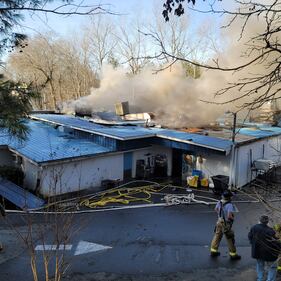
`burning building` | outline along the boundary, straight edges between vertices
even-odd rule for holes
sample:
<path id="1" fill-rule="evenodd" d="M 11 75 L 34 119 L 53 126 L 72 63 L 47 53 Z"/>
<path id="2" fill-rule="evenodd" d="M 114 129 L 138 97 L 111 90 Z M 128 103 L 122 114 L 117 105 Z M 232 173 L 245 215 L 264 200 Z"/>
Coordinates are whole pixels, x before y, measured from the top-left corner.
<path id="1" fill-rule="evenodd" d="M 209 132 L 208 135 L 196 132 L 186 132 L 167 129 L 136 126 L 110 126 L 93 123 L 86 119 L 67 115 L 47 114 L 33 114 L 28 122 L 30 134 L 28 139 L 22 144 L 10 139 L 2 130 L 0 136 L 0 159 L 1 165 L 18 165 L 24 173 L 24 187 L 44 196 L 56 195 L 86 189 L 97 191 L 105 181 L 127 180 L 135 178 L 144 179 L 163 177 L 170 177 L 179 178 L 184 180 L 196 170 L 200 170 L 204 177 L 210 178 L 217 175 L 222 175 L 230 178 L 230 184 L 236 187 L 241 187 L 253 180 L 257 174 L 253 172 L 254 162 L 261 159 L 270 160 L 280 165 L 280 158 L 276 151 L 280 151 L 281 128 L 275 127 L 253 128 L 239 128 L 239 133 L 236 134 L 235 143 L 230 140 L 232 132 L 226 130 Z"/>

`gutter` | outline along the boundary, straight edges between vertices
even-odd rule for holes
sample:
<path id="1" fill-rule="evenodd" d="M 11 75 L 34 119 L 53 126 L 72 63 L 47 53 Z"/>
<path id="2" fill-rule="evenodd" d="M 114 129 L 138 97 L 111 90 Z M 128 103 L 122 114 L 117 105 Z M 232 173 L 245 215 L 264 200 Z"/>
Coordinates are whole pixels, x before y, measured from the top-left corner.
<path id="1" fill-rule="evenodd" d="M 174 141 L 185 143 L 192 145 L 197 146 L 214 150 L 222 152 L 224 152 L 227 156 L 231 150 L 231 148 L 227 149 L 228 150 L 224 149 L 215 147 L 207 145 L 196 143 L 195 143 L 192 141 L 179 139 L 171 137 L 165 136 L 158 134 L 156 134 L 157 137 Z"/>
<path id="2" fill-rule="evenodd" d="M 120 151 L 118 151 L 113 152 L 106 152 L 95 154 L 94 154 L 87 155 L 74 157 L 59 159 L 50 160 L 39 162 L 38 161 L 38 165 L 42 166 L 53 165 L 60 163 L 68 163 L 82 160 L 94 158 L 97 158 L 101 156 L 110 155 L 120 154 Z"/>

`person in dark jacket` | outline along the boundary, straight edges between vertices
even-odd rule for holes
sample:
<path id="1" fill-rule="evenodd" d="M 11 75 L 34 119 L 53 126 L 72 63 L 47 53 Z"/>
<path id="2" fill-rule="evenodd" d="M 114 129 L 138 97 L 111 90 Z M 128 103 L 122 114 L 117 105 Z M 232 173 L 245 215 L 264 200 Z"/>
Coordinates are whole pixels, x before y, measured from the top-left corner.
<path id="1" fill-rule="evenodd" d="M 275 232 L 272 228 L 268 226 L 269 218 L 265 215 L 260 216 L 260 223 L 253 226 L 250 231 L 248 235 L 249 240 L 251 244 L 252 250 L 252 257 L 257 260 L 257 264 L 256 268 L 257 272 L 257 281 L 262 281 L 264 276 L 265 268 L 265 264 L 268 268 L 267 281 L 275 281 L 276 279 L 277 260 L 280 249 L 280 243 L 276 237 Z"/>

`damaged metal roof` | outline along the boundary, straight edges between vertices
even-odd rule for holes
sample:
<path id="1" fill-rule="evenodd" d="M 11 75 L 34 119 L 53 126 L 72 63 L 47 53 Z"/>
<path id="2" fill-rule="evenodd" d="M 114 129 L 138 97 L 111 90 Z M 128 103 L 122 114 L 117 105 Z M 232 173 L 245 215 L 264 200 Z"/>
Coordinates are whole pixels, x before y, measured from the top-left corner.
<path id="1" fill-rule="evenodd" d="M 106 126 L 97 124 L 89 121 L 89 120 L 68 115 L 43 114 L 33 114 L 30 118 L 37 120 L 44 121 L 58 125 L 64 126 L 78 130 L 101 135 L 109 137 L 120 140 L 129 140 L 141 138 L 152 137 L 160 130 L 156 128 L 146 128 L 138 126 Z"/>
<path id="2" fill-rule="evenodd" d="M 44 121 L 58 125 L 62 125 L 68 127 L 79 130 L 83 130 L 92 133 L 99 134 L 113 138 L 121 140 L 128 140 L 151 137 L 158 137 L 169 140 L 192 144 L 198 146 L 220 151 L 228 152 L 231 148 L 232 142 L 229 140 L 222 139 L 203 135 L 184 132 L 173 130 L 157 128 L 148 128 L 137 126 L 104 126 L 89 122 L 88 120 L 67 115 L 43 114 L 35 114 L 30 117 L 37 120 Z"/>
<path id="3" fill-rule="evenodd" d="M 74 117 L 69 115 L 51 114 L 33 114 L 30 118 L 37 120 L 74 129 L 123 141 L 130 140 L 154 137 L 182 143 L 228 153 L 230 151 L 232 143 L 231 139 L 232 131 L 225 132 L 225 130 L 216 136 L 198 134 L 168 129 L 156 128 L 149 128 L 138 126 L 106 126 L 93 123 L 86 119 Z M 279 135 L 281 134 L 281 128 L 277 127 L 264 127 L 260 128 L 237 128 L 236 143 L 242 144 L 262 138 Z"/>
<path id="4" fill-rule="evenodd" d="M 112 149 L 96 144 L 90 140 L 76 137 L 69 134 L 63 133 L 49 125 L 40 122 L 32 121 L 28 121 L 27 124 L 30 130 L 27 140 L 21 142 L 13 138 L 10 138 L 4 130 L 0 130 L 0 145 L 5 145 L 9 146 L 9 149 L 13 150 L 23 156 L 37 163 L 59 160 L 70 158 L 79 157 L 91 156 L 108 152 L 113 151 Z"/>

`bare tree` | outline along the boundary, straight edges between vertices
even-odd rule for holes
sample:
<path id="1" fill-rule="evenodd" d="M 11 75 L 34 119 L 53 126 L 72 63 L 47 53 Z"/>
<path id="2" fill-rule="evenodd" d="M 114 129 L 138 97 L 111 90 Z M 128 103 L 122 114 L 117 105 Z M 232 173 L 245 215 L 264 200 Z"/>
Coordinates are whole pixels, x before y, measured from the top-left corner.
<path id="1" fill-rule="evenodd" d="M 57 5 L 49 6 L 48 4 L 54 1 L 50 0 L 6 0 L 1 2 L 0 13 L 0 54 L 4 53 L 8 50 L 10 51 L 16 48 L 22 48 L 26 46 L 21 42 L 27 38 L 25 34 L 15 32 L 15 28 L 21 25 L 24 15 L 32 15 L 35 13 L 53 14 L 65 16 L 78 15 L 86 16 L 84 15 L 110 14 L 109 6 L 97 5 L 88 5 L 76 4 L 71 1 L 57 1 Z M 18 106 L 19 109 L 16 115 L 12 114 L 13 109 L 9 114 L 9 103 L 14 96 L 12 95 L 14 86 L 10 90 L 10 94 L 1 99 L 1 107 L 5 107 L 7 109 L 5 114 L 0 110 L 0 126 L 5 127 L 12 133 L 17 136 L 23 138 L 26 136 L 24 130 L 28 130 L 26 126 L 17 127 L 16 124 L 20 123 L 20 118 L 28 113 L 27 108 L 25 108 Z M 16 104 L 21 102 L 15 97 L 12 104 Z M 26 95 L 26 98 L 32 98 L 32 95 Z M 7 114 L 10 116 L 7 123 Z M 20 82 L 17 86 L 18 87 L 22 86 Z M 0 64 L 3 65 L 2 61 Z"/>
<path id="2" fill-rule="evenodd" d="M 170 57 L 173 63 L 177 61 L 183 61 L 201 67 L 208 69 L 234 73 L 238 77 L 234 79 L 229 84 L 218 91 L 216 95 L 222 95 L 231 92 L 237 93 L 225 102 L 229 103 L 246 99 L 243 103 L 243 107 L 254 109 L 258 108 L 268 101 L 277 100 L 281 98 L 280 78 L 281 54 L 281 30 L 280 26 L 281 8 L 281 4 L 279 0 L 258 1 L 247 0 L 239 1 L 235 1 L 236 6 L 232 9 L 225 8 L 221 9 L 212 4 L 205 11 L 196 11 L 193 6 L 192 11 L 197 12 L 225 16 L 227 20 L 223 27 L 230 29 L 234 26 L 239 26 L 240 31 L 239 38 L 240 42 L 244 41 L 245 50 L 241 54 L 241 58 L 240 62 L 227 65 L 217 59 L 208 64 L 200 63 L 184 57 L 172 54 L 164 45 L 161 40 L 152 34 L 153 38 L 161 45 L 162 49 L 159 56 L 166 56 Z M 164 4 L 163 16 L 168 22 L 172 12 L 179 16 L 184 15 L 184 4 L 185 0 L 181 1 L 167 0 Z M 253 22 L 261 28 L 251 33 L 251 26 Z M 186 2 L 195 4 L 195 1 L 186 0 Z M 253 69 L 258 66 L 258 71 Z M 226 6 L 226 2 L 222 4 Z"/>
<path id="3" fill-rule="evenodd" d="M 71 99 L 76 99 L 82 96 L 89 94 L 90 88 L 98 85 L 96 77 L 89 65 L 89 62 L 79 54 L 78 46 L 74 47 L 71 43 L 64 40 L 60 40 L 53 36 L 49 35 L 43 36 L 41 35 L 29 41 L 28 45 L 23 52 L 11 54 L 7 66 L 8 70 L 16 81 L 20 80 L 29 83 L 33 83 L 41 94 L 41 98 L 37 106 L 41 109 L 46 109 L 55 108 L 59 102 Z"/>
<path id="4" fill-rule="evenodd" d="M 117 43 L 116 38 L 114 34 L 114 27 L 113 23 L 109 21 L 100 15 L 101 16 L 93 17 L 91 19 L 90 25 L 85 27 L 85 33 L 83 43 L 84 48 L 87 47 L 90 56 L 91 62 L 92 67 L 95 68 L 98 73 L 101 73 L 104 63 L 108 62 L 109 58 L 114 52 L 115 47 Z"/>
<path id="5" fill-rule="evenodd" d="M 196 50 L 200 49 L 198 47 L 203 45 L 193 44 L 194 41 L 190 35 L 188 31 L 188 18 L 182 18 L 178 19 L 172 18 L 169 22 L 165 22 L 163 18 L 158 16 L 156 11 L 154 14 L 153 22 L 150 25 L 148 33 L 159 42 L 162 44 L 156 44 L 157 52 L 161 52 L 163 48 L 170 54 L 174 56 L 188 57 L 192 57 L 196 62 Z M 169 56 L 163 55 L 159 56 L 158 53 L 156 57 L 161 68 L 173 62 L 173 59 Z M 195 77 L 197 77 L 196 72 L 199 69 L 190 64 L 186 63 L 182 63 L 183 67 L 185 68 L 188 75 Z M 195 38 L 195 36 L 192 37 Z"/>
<path id="6" fill-rule="evenodd" d="M 137 20 L 136 22 L 126 23 L 122 22 L 119 26 L 117 35 L 118 39 L 117 52 L 119 55 L 121 63 L 128 66 L 129 72 L 131 74 L 137 74 L 149 63 L 149 59 L 147 57 L 147 49 L 148 47 L 145 36 L 139 32 L 143 28 Z"/>
<path id="7" fill-rule="evenodd" d="M 74 16 L 72 15 L 81 16 L 90 15 L 109 14 L 113 14 L 110 10 L 108 5 L 100 5 L 102 4 L 94 5 L 96 4 L 90 5 L 76 4 L 71 1 L 58 1 L 57 5 L 53 6 L 47 4 L 53 1 L 49 0 L 8 0 L 2 2 L 0 9 L 0 19 L 1 27 L 0 32 L 1 36 L 0 45 L 0 52 L 3 53 L 6 49 L 18 47 L 21 47 L 22 40 L 26 38 L 26 35 L 18 33 L 13 31 L 14 28 L 21 25 L 21 23 L 24 18 L 23 13 L 32 15 L 37 13 L 49 14 L 53 14 L 63 16 Z"/>

